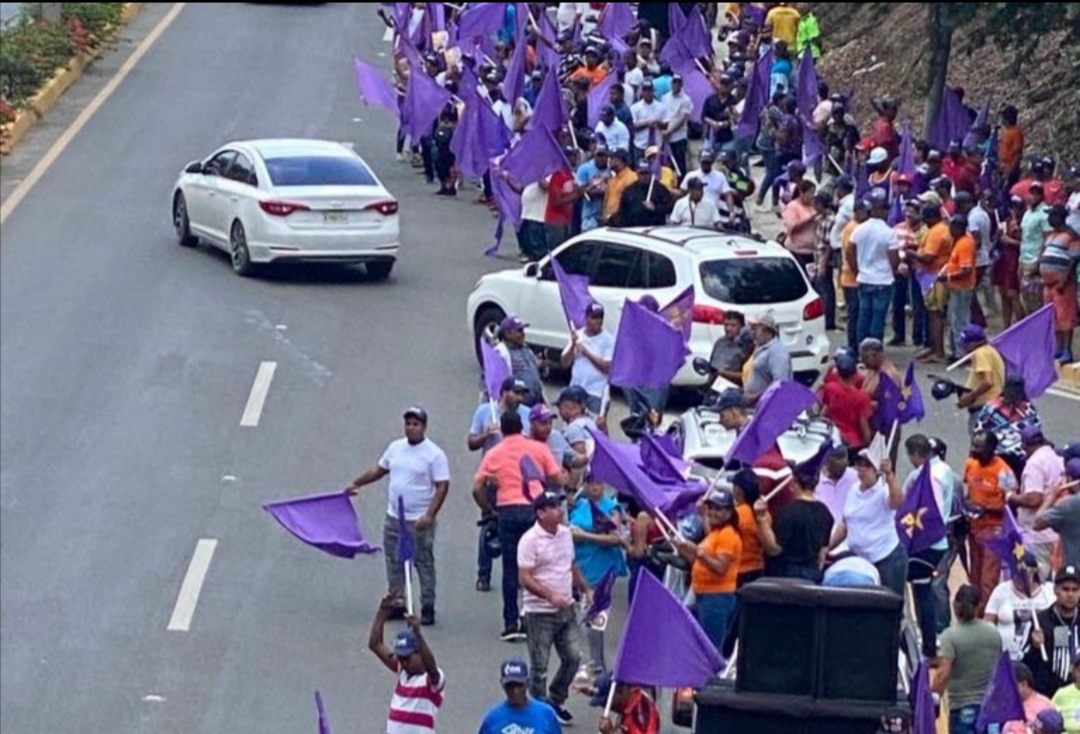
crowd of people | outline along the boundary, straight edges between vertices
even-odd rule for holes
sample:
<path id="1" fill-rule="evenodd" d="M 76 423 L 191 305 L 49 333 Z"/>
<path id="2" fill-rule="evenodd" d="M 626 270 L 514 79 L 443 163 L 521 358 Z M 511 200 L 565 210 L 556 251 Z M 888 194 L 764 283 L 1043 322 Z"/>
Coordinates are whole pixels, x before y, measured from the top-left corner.
<path id="1" fill-rule="evenodd" d="M 399 158 L 412 161 L 441 196 L 454 197 L 466 187 L 454 137 L 472 99 L 491 107 L 515 142 L 546 117 L 545 87 L 555 78 L 563 122 L 552 131 L 567 166 L 521 186 L 495 157 L 478 178 L 478 201 L 506 217 L 497 192 L 505 184 L 522 205 L 517 238 L 522 261 L 539 260 L 575 233 L 599 226 L 677 225 L 748 230 L 751 218 L 780 215 L 787 246 L 825 301 L 828 330 L 847 320 L 843 343 L 817 389 L 816 411 L 833 422 L 842 440 L 808 462 L 789 464 L 775 445 L 747 466 L 734 466 L 700 498 L 673 539 L 650 510 L 599 481 L 590 470 L 597 432 L 607 433 L 608 379 L 615 347 L 599 302 L 587 305 L 583 329 L 573 329 L 559 366 L 570 371 L 570 383 L 549 406 L 543 380 L 554 366 L 528 349 L 525 322 L 511 314 L 500 325 L 497 349 L 510 377 L 482 395 L 464 441 L 481 457 L 470 488 L 479 511 L 475 590 L 491 592 L 495 562 L 501 563 L 502 641 L 526 643 L 527 660 L 512 656 L 498 670 L 507 700 L 490 710 L 479 730 L 552 732 L 574 720 L 566 704 L 575 691 L 607 704 L 600 731 L 658 732 L 655 691 L 613 678 L 605 653 L 607 613 L 592 610 L 596 589 L 627 576 L 630 596 L 641 573 L 663 574 L 667 563 L 650 550 L 663 543 L 690 568 L 687 601 L 712 644 L 729 656 L 737 646 L 738 588 L 766 575 L 831 586 L 881 586 L 913 596 L 922 657 L 933 663 L 932 689 L 947 698 L 952 733 L 973 732 L 982 699 L 1002 650 L 1013 660 L 1027 721 L 1010 723 L 1005 731 L 1080 732 L 1080 445 L 1048 442 L 1022 376 L 1013 375 L 988 336 L 986 317 L 1000 315 L 1006 328 L 1048 304 L 1053 310 L 1057 361 L 1071 363 L 1080 254 L 1080 167 L 1060 178 L 1054 158 L 1036 156 L 1028 166 L 1017 108 L 1003 106 L 998 127 L 973 109 L 963 137 L 938 146 L 896 127 L 900 104 L 888 95 L 874 101 L 876 117 L 868 126 L 854 119 L 849 98 L 817 80 L 812 110 L 798 97 L 800 74 L 827 50 L 809 4 L 641 4 L 636 19 L 617 21 L 613 3 L 558 3 L 554 15 L 538 4 L 508 4 L 490 34 L 454 41 L 450 30 L 483 5 L 399 4 L 393 15 L 378 11 L 394 33 L 395 71 L 403 99 L 412 74 L 426 74 L 454 96 L 422 136 L 399 135 Z M 387 732 L 433 731 L 447 681 L 420 629 L 436 622 L 434 535 L 450 476 L 445 452 L 426 435 L 428 415 L 421 407 L 404 411 L 405 432 L 348 491 L 388 477 L 390 494 L 383 536 L 389 590 L 373 622 L 369 647 L 398 677 Z M 790 361 L 770 314 L 752 320 L 729 310 L 709 362 L 713 375 L 736 385 L 712 403 L 725 430 L 744 430 L 769 385 L 792 378 Z M 944 443 L 924 432 L 900 437 L 887 390 L 912 385 L 887 351 L 907 344 L 908 331 L 923 363 L 971 360 L 969 381 L 957 394 L 957 407 L 967 412 L 970 443 L 964 460 L 950 464 Z M 945 532 L 928 547 L 909 553 L 897 512 L 926 468 Z M 388 646 L 382 638 L 386 620 L 405 617 L 403 565 L 397 555 L 401 519 L 414 537 L 422 609 Z M 1014 516 L 1021 535 L 1020 573 L 1006 579 L 995 544 Z M 665 390 L 628 391 L 627 399 L 659 424 Z M 949 581 L 958 560 L 969 580 L 950 597 Z M 759 187 L 749 172 L 756 154 L 766 170 Z M 913 470 L 897 476 L 901 445 Z M 817 139 L 821 154 L 807 157 L 808 141 Z M 755 78 L 763 63 L 765 84 L 756 95 Z"/>

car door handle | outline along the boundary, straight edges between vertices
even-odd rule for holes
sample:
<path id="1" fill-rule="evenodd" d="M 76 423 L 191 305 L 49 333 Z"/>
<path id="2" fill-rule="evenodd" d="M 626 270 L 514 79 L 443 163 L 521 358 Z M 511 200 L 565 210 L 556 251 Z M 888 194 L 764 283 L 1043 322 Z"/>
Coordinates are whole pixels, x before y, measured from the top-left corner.
<path id="1" fill-rule="evenodd" d="M 231 195 L 230 200 L 233 203 L 237 203 L 238 201 L 238 197 L 236 196 L 232 196 Z"/>

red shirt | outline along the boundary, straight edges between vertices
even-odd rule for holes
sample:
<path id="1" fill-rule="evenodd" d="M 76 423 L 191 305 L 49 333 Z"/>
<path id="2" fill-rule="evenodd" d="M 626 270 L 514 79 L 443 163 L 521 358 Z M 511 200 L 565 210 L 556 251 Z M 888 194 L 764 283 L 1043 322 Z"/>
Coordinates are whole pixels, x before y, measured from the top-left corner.
<path id="1" fill-rule="evenodd" d="M 824 415 L 834 422 L 845 444 L 853 448 L 864 448 L 866 444 L 861 428 L 861 420 L 869 420 L 873 413 L 873 408 L 869 394 L 853 384 L 837 379 L 825 382 L 820 392 L 820 399 L 824 409 Z"/>
<path id="2" fill-rule="evenodd" d="M 764 454 L 752 465 L 757 475 L 759 490 L 763 497 L 769 493 L 785 480 L 790 472 L 790 467 L 781 454 L 778 447 L 774 445 L 771 449 Z M 770 511 L 774 514 L 794 500 L 794 496 L 789 484 L 769 503 Z"/>
<path id="3" fill-rule="evenodd" d="M 966 161 L 961 163 L 956 169 L 954 177 L 951 177 L 957 191 L 965 191 L 973 195 L 977 194 L 978 181 L 980 170 L 969 162 Z"/>
<path id="4" fill-rule="evenodd" d="M 568 196 L 574 189 L 574 182 L 573 175 L 569 170 L 563 169 L 554 172 L 550 178 L 548 186 L 548 201 L 545 216 L 545 223 L 555 225 L 568 225 L 572 219 L 574 206 L 573 198 Z M 556 201 L 560 194 L 566 196 L 566 204 L 558 205 Z"/>
<path id="5" fill-rule="evenodd" d="M 884 148 L 888 155 L 888 159 L 891 161 L 898 156 L 899 150 L 899 139 L 895 127 L 891 121 L 884 117 L 879 116 L 874 123 L 871 136 L 874 146 Z"/>

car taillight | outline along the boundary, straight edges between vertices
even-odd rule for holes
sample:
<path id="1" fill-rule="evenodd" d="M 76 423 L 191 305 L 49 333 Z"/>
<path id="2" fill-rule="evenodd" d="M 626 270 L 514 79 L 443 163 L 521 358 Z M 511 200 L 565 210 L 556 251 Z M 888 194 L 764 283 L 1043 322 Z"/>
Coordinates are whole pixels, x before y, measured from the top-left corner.
<path id="1" fill-rule="evenodd" d="M 286 217 L 297 211 L 307 211 L 311 209 L 306 205 L 292 202 L 271 200 L 272 201 L 260 201 L 259 205 L 262 210 L 269 215 L 276 216 Z"/>
<path id="2" fill-rule="evenodd" d="M 822 299 L 819 297 L 813 300 L 804 307 L 803 314 L 803 320 L 811 320 L 823 317 L 825 312 L 824 303 Z"/>
<path id="3" fill-rule="evenodd" d="M 399 209 L 399 205 L 397 201 L 393 200 L 386 200 L 369 204 L 363 208 L 366 211 L 376 211 L 381 214 L 387 216 L 392 215 L 397 213 Z"/>
<path id="4" fill-rule="evenodd" d="M 722 309 L 710 306 L 700 305 L 694 305 L 692 309 L 692 318 L 693 322 L 707 324 L 722 325 L 725 317 L 725 313 Z"/>

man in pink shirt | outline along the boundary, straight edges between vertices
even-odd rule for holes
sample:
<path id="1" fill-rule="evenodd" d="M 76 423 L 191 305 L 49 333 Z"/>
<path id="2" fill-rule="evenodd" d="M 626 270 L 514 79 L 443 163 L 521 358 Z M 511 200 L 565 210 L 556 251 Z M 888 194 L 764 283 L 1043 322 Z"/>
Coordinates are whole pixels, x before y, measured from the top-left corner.
<path id="1" fill-rule="evenodd" d="M 523 588 L 527 641 L 530 659 L 530 695 L 551 704 L 561 724 L 569 725 L 574 717 L 563 707 L 581 661 L 581 654 L 578 648 L 578 624 L 573 592 L 576 588 L 587 602 L 591 602 L 592 592 L 574 560 L 574 545 L 571 532 L 564 522 L 563 494 L 546 490 L 533 501 L 536 522 L 522 537 L 517 548 L 517 563 L 520 581 Z M 553 645 L 559 656 L 560 664 L 551 684 L 547 685 L 548 662 Z"/>
<path id="2" fill-rule="evenodd" d="M 1029 734 L 1029 725 L 1033 726 L 1040 712 L 1054 708 L 1050 699 L 1035 690 L 1033 674 L 1028 666 L 1021 662 L 1013 662 L 1013 668 L 1015 677 L 1023 704 L 1026 722 L 1013 721 L 1006 723 L 1001 734 Z"/>
<path id="3" fill-rule="evenodd" d="M 568 480 L 567 474 L 556 461 L 546 444 L 526 438 L 523 434 L 523 422 L 517 412 L 504 412 L 500 419 L 501 441 L 485 454 L 475 475 L 472 490 L 474 500 L 483 512 L 495 512 L 502 555 L 502 586 L 504 629 L 500 636 L 503 641 L 520 641 L 526 638 L 520 620 L 518 603 L 519 579 L 517 559 L 518 542 L 532 524 L 535 517 L 531 500 L 544 492 L 544 479 L 564 487 Z M 485 485 L 489 482 L 495 485 L 495 508 L 489 507 Z"/>

